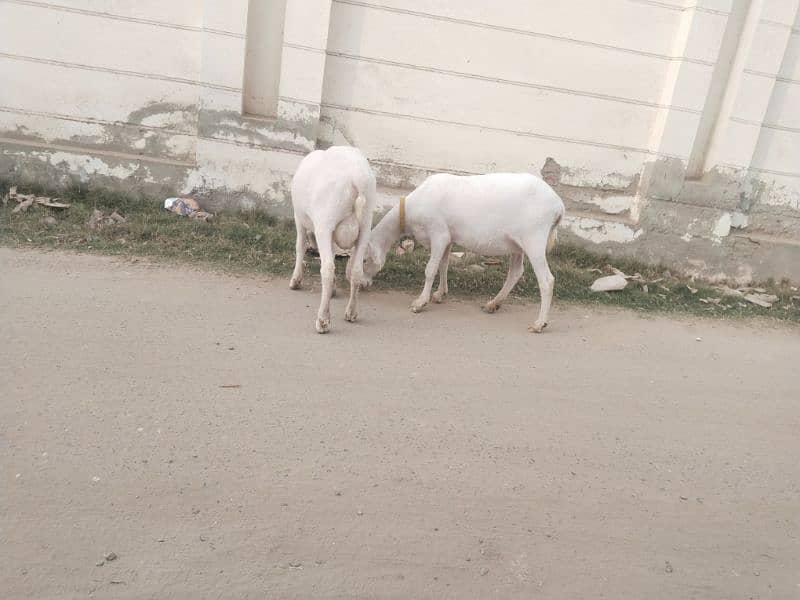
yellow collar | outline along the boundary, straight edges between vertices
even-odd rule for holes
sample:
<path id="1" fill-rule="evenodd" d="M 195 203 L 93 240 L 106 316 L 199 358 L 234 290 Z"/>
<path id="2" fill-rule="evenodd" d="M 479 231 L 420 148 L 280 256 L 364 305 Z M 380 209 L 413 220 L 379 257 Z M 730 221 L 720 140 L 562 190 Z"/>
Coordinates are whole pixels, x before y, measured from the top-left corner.
<path id="1" fill-rule="evenodd" d="M 399 205 L 399 219 L 400 231 L 401 235 L 405 234 L 406 228 L 406 197 L 401 195 Z"/>

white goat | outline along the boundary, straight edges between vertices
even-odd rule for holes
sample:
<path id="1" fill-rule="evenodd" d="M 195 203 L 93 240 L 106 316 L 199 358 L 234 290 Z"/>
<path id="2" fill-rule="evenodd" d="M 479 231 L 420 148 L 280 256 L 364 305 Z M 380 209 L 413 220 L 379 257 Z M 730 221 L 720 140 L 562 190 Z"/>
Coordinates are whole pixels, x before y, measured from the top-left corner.
<path id="1" fill-rule="evenodd" d="M 452 243 L 484 256 L 511 255 L 506 281 L 499 293 L 485 305 L 485 310 L 493 314 L 523 275 L 523 253 L 527 254 L 535 272 L 541 295 L 541 305 L 538 320 L 528 329 L 539 334 L 546 327 L 553 293 L 554 278 L 548 266 L 545 252 L 555 243 L 557 227 L 564 213 L 564 203 L 547 183 L 532 174 L 499 173 L 477 176 L 459 176 L 440 174 L 429 177 L 404 200 L 388 212 L 372 232 L 364 267 L 369 282 L 383 266 L 389 249 L 404 235 L 410 235 L 431 250 L 431 256 L 425 270 L 426 278 L 424 288 L 411 307 L 412 312 L 420 312 L 429 303 L 435 275 L 439 273 L 439 288 L 433 295 L 433 301 L 440 304 L 448 292 L 447 273 Z"/>
<path id="2" fill-rule="evenodd" d="M 311 153 L 302 160 L 292 180 L 291 191 L 297 235 L 295 268 L 290 283 L 290 289 L 299 289 L 303 275 L 303 260 L 308 232 L 314 233 L 321 263 L 322 293 L 315 328 L 320 333 L 327 333 L 330 326 L 330 301 L 335 285 L 334 243 L 344 250 L 354 248 L 346 268 L 346 275 L 350 283 L 350 296 L 345 315 L 346 320 L 352 322 L 357 319 L 359 287 L 364 284 L 363 261 L 369 240 L 376 195 L 376 182 L 367 160 L 357 148 L 334 146 L 324 151 L 318 150 Z"/>

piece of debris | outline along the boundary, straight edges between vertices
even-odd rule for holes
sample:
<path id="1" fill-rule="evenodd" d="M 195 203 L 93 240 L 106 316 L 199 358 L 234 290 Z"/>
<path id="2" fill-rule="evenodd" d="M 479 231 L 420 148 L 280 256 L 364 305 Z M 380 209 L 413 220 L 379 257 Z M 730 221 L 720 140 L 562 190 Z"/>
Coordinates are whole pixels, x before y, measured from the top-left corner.
<path id="1" fill-rule="evenodd" d="M 358 517 L 359 516 L 363 516 L 363 511 L 359 509 L 357 512 Z"/>
<path id="2" fill-rule="evenodd" d="M 669 561 L 665 561 L 665 572 L 668 573 L 673 573 L 674 570 L 670 562 Z"/>
<path id="3" fill-rule="evenodd" d="M 25 200 L 24 200 L 17 205 L 11 212 L 14 213 L 26 212 L 34 202 L 35 198 L 31 197 Z"/>
<path id="4" fill-rule="evenodd" d="M 302 567 L 302 563 L 299 561 L 291 561 L 289 564 L 290 567 L 295 568 L 300 568 Z"/>
<path id="5" fill-rule="evenodd" d="M 494 257 L 487 257 L 482 263 L 483 265 L 488 266 L 495 266 L 502 265 L 502 260 L 498 258 Z"/>
<path id="6" fill-rule="evenodd" d="M 694 338 L 699 342 L 702 341 L 702 337 L 698 337 Z M 681 497 L 682 499 L 686 499 L 687 498 Z"/>
<path id="7" fill-rule="evenodd" d="M 52 198 L 44 196 L 38 196 L 30 194 L 18 194 L 16 186 L 10 188 L 3 200 L 5 206 L 9 199 L 16 201 L 19 205 L 11 212 L 25 212 L 34 203 L 54 209 L 62 209 L 69 208 L 70 204 L 59 201 L 59 198 Z"/>
<path id="8" fill-rule="evenodd" d="M 642 291 L 647 294 L 648 292 L 649 294 L 649 288 L 647 284 L 643 284 L 642 287 Z"/>
<path id="9" fill-rule="evenodd" d="M 220 388 L 227 389 L 234 389 L 241 388 L 241 384 L 224 384 L 219 386 Z"/>
<path id="10" fill-rule="evenodd" d="M 771 308 L 773 303 L 778 301 L 778 297 L 774 295 L 762 293 L 753 293 L 744 295 L 745 300 L 752 303 L 765 308 Z"/>
<path id="11" fill-rule="evenodd" d="M 467 267 L 467 271 L 474 273 L 480 273 L 486 270 L 486 269 L 487 268 L 482 265 L 478 264 L 472 264 Z"/>
<path id="12" fill-rule="evenodd" d="M 53 227 L 57 225 L 57 220 L 51 215 L 46 215 L 39 220 L 39 223 L 48 228 Z"/>
<path id="13" fill-rule="evenodd" d="M 451 252 L 451 260 L 457 261 L 462 260 L 465 256 L 466 252 Z"/>
<path id="14" fill-rule="evenodd" d="M 186 197 L 188 198 L 167 198 L 164 203 L 164 208 L 183 216 L 188 216 L 193 212 L 200 210 L 200 206 L 198 202 L 192 198 Z"/>
<path id="15" fill-rule="evenodd" d="M 117 554 L 113 552 L 108 552 L 104 557 L 105 561 L 110 562 L 115 560 L 119 557 L 118 556 Z"/>
<path id="16" fill-rule="evenodd" d="M 126 218 L 120 214 L 115 210 L 112 214 L 107 215 L 102 211 L 98 209 L 94 209 L 87 222 L 87 226 L 92 230 L 97 230 L 106 226 L 115 225 L 126 221 Z"/>
<path id="17" fill-rule="evenodd" d="M 97 561 L 95 566 L 100 567 L 104 566 L 105 562 L 104 560 Z"/>
<path id="18" fill-rule="evenodd" d="M 487 567 L 483 567 L 480 571 L 480 575 L 483 576 L 485 576 L 489 573 L 489 569 Z"/>
<path id="19" fill-rule="evenodd" d="M 689 290 L 691 294 L 696 294 L 698 291 L 698 289 L 691 286 L 687 284 L 686 286 L 688 290 Z"/>
<path id="20" fill-rule="evenodd" d="M 105 219 L 103 212 L 97 209 L 94 209 L 87 222 L 87 226 L 92 230 L 95 230 L 101 227 L 101 222 Z"/>
<path id="21" fill-rule="evenodd" d="M 616 274 L 599 278 L 594 281 L 590 288 L 594 292 L 599 292 L 618 291 L 624 289 L 627 285 L 627 279 L 621 275 Z"/>
<path id="22" fill-rule="evenodd" d="M 716 287 L 715 289 L 725 295 L 738 297 L 742 297 L 743 293 L 736 289 L 731 288 L 725 285 L 721 285 Z"/>
<path id="23" fill-rule="evenodd" d="M 179 215 L 202 220 L 207 221 L 213 218 L 213 214 L 204 211 L 196 200 L 192 198 L 167 198 L 164 203 L 164 208 Z"/>
<path id="24" fill-rule="evenodd" d="M 40 205 L 53 209 L 65 209 L 70 207 L 70 204 L 58 201 L 58 199 L 52 199 L 45 197 L 36 197 L 35 202 Z"/>

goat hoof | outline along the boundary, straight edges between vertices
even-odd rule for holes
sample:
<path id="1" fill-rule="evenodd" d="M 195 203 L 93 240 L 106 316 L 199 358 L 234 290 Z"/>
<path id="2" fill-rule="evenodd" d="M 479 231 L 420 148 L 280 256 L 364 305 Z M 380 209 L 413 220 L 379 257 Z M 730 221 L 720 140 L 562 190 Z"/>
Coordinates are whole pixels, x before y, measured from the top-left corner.
<path id="1" fill-rule="evenodd" d="M 289 287 L 292 290 L 296 290 L 300 289 L 302 282 L 302 280 L 298 278 L 293 278 L 290 280 Z"/>
<path id="2" fill-rule="evenodd" d="M 330 319 L 317 319 L 316 324 L 316 331 L 321 334 L 328 333 L 330 328 Z"/>
<path id="3" fill-rule="evenodd" d="M 546 322 L 544 323 L 538 321 L 532 325 L 528 327 L 528 330 L 533 333 L 542 333 L 545 328 L 546 328 L 547 324 Z"/>
<path id="4" fill-rule="evenodd" d="M 438 304 L 442 303 L 447 293 L 443 293 L 438 291 L 432 295 L 432 298 L 433 302 Z"/>
<path id="5" fill-rule="evenodd" d="M 345 316 L 345 320 L 352 323 L 356 321 L 358 316 L 356 312 L 346 311 Z"/>
<path id="6" fill-rule="evenodd" d="M 484 312 L 491 314 L 495 313 L 500 307 L 501 306 L 492 302 L 488 302 L 483 308 Z"/>
<path id="7" fill-rule="evenodd" d="M 417 304 L 419 303 L 413 303 L 410 308 L 412 313 L 418 313 L 422 311 L 428 303 Z"/>

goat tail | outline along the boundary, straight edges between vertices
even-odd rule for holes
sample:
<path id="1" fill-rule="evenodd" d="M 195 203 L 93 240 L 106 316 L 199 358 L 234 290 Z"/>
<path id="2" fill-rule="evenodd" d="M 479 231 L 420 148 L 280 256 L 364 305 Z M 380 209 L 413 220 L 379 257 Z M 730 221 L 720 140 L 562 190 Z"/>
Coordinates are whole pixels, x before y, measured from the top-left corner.
<path id="1" fill-rule="evenodd" d="M 563 213 L 560 213 L 556 218 L 553 224 L 549 235 L 547 244 L 546 249 L 547 252 L 551 251 L 555 247 L 558 238 L 557 233 L 558 227 L 562 219 Z"/>

